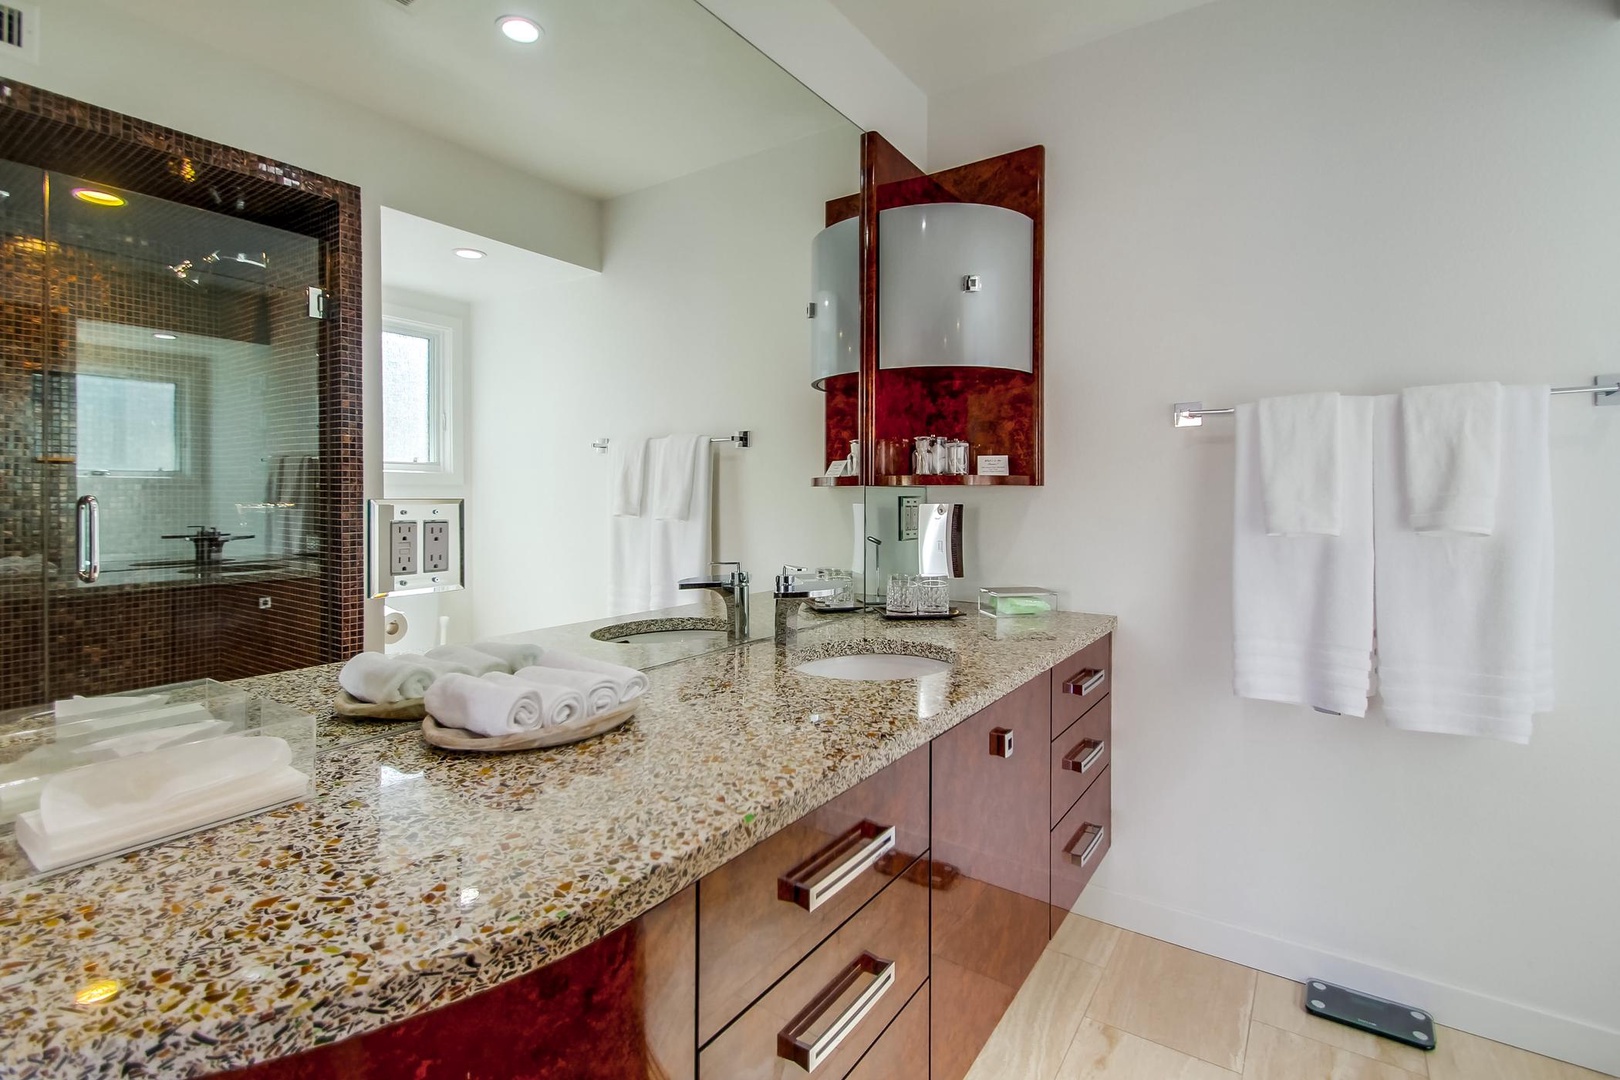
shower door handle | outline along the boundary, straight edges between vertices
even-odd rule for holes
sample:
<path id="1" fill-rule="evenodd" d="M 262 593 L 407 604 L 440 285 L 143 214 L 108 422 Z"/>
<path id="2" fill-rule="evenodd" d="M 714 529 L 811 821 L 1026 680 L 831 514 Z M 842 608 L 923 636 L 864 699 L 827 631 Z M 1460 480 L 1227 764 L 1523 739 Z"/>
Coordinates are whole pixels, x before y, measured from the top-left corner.
<path id="1" fill-rule="evenodd" d="M 100 570 L 99 525 L 99 509 L 97 499 L 89 494 L 79 498 L 76 505 L 77 551 L 78 558 L 77 577 L 81 582 L 92 583 L 98 579 Z"/>

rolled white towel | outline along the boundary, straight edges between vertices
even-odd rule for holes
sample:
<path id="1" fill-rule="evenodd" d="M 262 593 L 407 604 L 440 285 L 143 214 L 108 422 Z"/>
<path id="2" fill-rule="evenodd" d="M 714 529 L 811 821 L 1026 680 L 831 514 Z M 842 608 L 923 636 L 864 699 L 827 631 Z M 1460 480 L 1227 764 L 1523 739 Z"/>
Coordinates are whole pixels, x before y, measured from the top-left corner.
<path id="1" fill-rule="evenodd" d="M 419 665 L 432 671 L 436 677 L 451 673 L 470 674 L 476 676 L 482 673 L 467 665 L 448 660 L 431 658 L 423 654 L 407 653 L 388 654 L 391 658 Z"/>
<path id="2" fill-rule="evenodd" d="M 542 726 L 547 728 L 561 725 L 584 719 L 591 715 L 585 696 L 579 689 L 556 681 L 537 681 L 520 673 L 512 675 L 493 673 L 484 678 L 496 682 L 513 682 L 522 687 L 535 690 L 539 695 L 542 708 Z"/>
<path id="3" fill-rule="evenodd" d="M 590 718 L 618 707 L 621 703 L 618 690 L 613 680 L 594 673 L 541 666 L 530 666 L 519 670 L 514 677 L 539 685 L 548 685 L 568 688 L 580 694 L 585 707 L 585 715 Z"/>
<path id="4" fill-rule="evenodd" d="M 540 662 L 541 648 L 533 644 L 493 641 L 476 642 L 469 648 L 493 656 L 502 661 L 508 672 L 515 672 L 522 668 L 535 665 Z"/>
<path id="5" fill-rule="evenodd" d="M 508 672 L 479 678 L 453 672 L 440 678 L 429 688 L 426 698 L 426 710 L 441 725 L 459 728 L 484 736 L 493 737 L 536 730 L 542 726 L 543 712 L 540 694 L 533 684 L 513 678 Z"/>
<path id="6" fill-rule="evenodd" d="M 581 656 L 552 648 L 542 647 L 536 665 L 545 667 L 592 673 L 612 679 L 618 692 L 620 704 L 646 692 L 650 685 L 648 677 L 639 670 L 621 665 Z"/>
<path id="7" fill-rule="evenodd" d="M 423 696 L 435 678 L 436 672 L 425 666 L 374 652 L 362 652 L 351 658 L 340 671 L 338 684 L 354 698 L 371 703 L 386 704 Z"/>
<path id="8" fill-rule="evenodd" d="M 444 645 L 429 650 L 424 654 L 428 659 L 457 665 L 465 669 L 465 673 L 478 676 L 494 672 L 510 673 L 513 669 L 500 658 L 468 646 Z"/>

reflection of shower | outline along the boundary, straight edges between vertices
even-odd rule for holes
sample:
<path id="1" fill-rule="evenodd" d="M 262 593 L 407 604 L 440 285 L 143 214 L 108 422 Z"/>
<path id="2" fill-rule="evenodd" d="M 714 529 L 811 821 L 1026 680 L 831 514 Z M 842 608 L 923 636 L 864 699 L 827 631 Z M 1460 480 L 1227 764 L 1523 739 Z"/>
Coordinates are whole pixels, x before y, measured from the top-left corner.
<path id="1" fill-rule="evenodd" d="M 221 262 L 242 264 L 263 270 L 268 268 L 268 253 L 261 253 L 255 258 L 246 253 L 238 253 L 234 255 L 223 255 L 217 250 L 202 258 L 201 263 L 205 266 Z M 189 285 L 198 286 L 202 284 L 198 273 L 201 268 L 191 260 L 187 259 L 167 268 L 179 279 Z"/>

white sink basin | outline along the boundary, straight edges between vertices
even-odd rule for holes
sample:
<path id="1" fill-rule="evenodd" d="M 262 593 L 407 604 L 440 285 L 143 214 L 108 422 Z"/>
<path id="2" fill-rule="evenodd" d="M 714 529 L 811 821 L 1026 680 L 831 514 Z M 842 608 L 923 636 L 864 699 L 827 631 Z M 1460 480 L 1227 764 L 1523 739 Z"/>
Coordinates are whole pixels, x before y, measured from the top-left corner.
<path id="1" fill-rule="evenodd" d="M 885 681 L 912 680 L 949 671 L 951 665 L 943 661 L 926 657 L 897 654 L 859 654 L 809 661 L 797 666 L 796 670 L 800 673 L 819 677 L 855 681 Z"/>

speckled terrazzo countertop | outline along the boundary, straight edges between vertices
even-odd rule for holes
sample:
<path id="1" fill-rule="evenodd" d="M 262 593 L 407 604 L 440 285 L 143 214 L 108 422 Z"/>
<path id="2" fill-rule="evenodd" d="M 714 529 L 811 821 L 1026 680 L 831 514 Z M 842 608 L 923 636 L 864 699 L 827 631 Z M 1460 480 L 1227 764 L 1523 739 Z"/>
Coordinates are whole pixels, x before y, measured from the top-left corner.
<path id="1" fill-rule="evenodd" d="M 298 804 L 91 867 L 0 891 L 0 927 L 7 943 L 0 965 L 0 1077 L 189 1077 L 244 1066 L 378 1028 L 522 975 L 610 932 L 1113 629 L 1112 617 L 1063 613 L 1032 619 L 891 623 L 870 615 L 816 619 L 786 650 L 764 641 L 654 670 L 651 689 L 633 722 L 602 738 L 569 748 L 496 756 L 461 755 L 434 750 L 409 723 L 358 741 L 329 740 L 317 760 L 314 797 Z M 792 669 L 807 659 L 869 651 L 907 652 L 950 660 L 952 671 L 913 682 L 854 683 L 803 676 Z M 290 704 L 310 706 L 329 698 L 335 667 L 250 680 Z M 72 995 L 93 979 L 120 979 L 123 992 L 100 1007 L 77 1007 Z"/>

